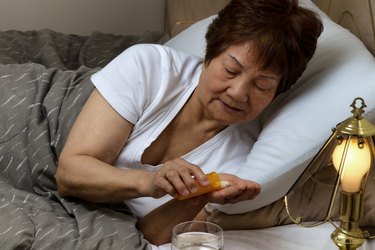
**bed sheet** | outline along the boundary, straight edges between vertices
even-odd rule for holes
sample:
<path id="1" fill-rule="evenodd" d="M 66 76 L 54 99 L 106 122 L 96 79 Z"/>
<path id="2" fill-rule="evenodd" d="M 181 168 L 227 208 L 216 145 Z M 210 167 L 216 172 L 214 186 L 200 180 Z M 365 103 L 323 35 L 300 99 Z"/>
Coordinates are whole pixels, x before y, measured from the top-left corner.
<path id="1" fill-rule="evenodd" d="M 224 231 L 224 249 L 233 250 L 272 250 L 274 249 L 283 250 L 338 250 L 337 246 L 332 241 L 330 237 L 331 233 L 334 231 L 334 227 L 330 223 L 326 223 L 319 226 L 311 228 L 304 228 L 294 224 L 254 230 L 242 230 Z M 357 250 L 375 250 L 375 240 L 368 240 Z M 169 244 L 158 246 L 152 246 L 154 250 L 171 250 L 171 245 Z"/>

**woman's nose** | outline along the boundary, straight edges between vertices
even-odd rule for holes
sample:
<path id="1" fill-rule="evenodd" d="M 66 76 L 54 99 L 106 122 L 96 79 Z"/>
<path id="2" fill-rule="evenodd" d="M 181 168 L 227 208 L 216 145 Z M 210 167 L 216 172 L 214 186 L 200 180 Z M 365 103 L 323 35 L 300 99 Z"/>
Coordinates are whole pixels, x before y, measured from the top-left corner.
<path id="1" fill-rule="evenodd" d="M 226 92 L 233 100 L 240 102 L 246 102 L 248 99 L 248 89 L 247 85 L 244 81 L 236 80 L 238 81 L 233 81 L 227 89 Z"/>

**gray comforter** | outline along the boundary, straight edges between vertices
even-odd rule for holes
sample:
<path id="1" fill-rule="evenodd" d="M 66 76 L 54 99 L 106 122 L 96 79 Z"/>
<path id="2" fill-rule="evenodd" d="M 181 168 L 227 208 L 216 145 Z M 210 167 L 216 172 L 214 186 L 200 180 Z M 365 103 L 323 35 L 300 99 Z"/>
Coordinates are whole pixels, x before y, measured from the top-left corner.
<path id="1" fill-rule="evenodd" d="M 86 36 L 67 35 L 48 30 L 26 32 L 12 31 L 0 32 L 0 246 L 1 250 L 16 249 L 147 249 L 151 247 L 135 227 L 135 219 L 126 207 L 112 207 L 90 203 L 79 200 L 61 198 L 57 192 L 54 178 L 58 157 L 71 126 L 93 88 L 89 77 L 129 46 L 138 43 L 160 43 L 163 34 L 152 32 L 139 36 L 120 36 L 98 33 Z"/>

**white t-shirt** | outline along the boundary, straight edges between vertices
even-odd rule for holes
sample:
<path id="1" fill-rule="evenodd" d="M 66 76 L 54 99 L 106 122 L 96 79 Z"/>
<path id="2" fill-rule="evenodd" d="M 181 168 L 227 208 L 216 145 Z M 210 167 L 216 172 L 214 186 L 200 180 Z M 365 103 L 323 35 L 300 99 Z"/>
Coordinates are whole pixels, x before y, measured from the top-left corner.
<path id="1" fill-rule="evenodd" d="M 133 129 L 126 144 L 122 150 L 115 165 L 120 168 L 139 169 L 154 171 L 158 170 L 162 165 L 154 166 L 142 164 L 141 158 L 144 151 L 163 131 L 178 113 L 196 88 L 202 68 L 202 58 L 186 54 L 161 45 L 139 44 L 127 49 L 101 70 L 92 76 L 92 82 L 102 95 L 119 114 L 134 125 Z M 251 123 L 229 126 L 214 137 L 182 157 L 189 162 L 200 166 L 205 173 L 215 172 L 236 173 L 243 164 L 255 140 L 251 133 Z M 137 217 L 141 217 L 172 198 L 168 194 L 162 198 L 156 199 L 149 197 L 142 197 L 126 201 Z"/>

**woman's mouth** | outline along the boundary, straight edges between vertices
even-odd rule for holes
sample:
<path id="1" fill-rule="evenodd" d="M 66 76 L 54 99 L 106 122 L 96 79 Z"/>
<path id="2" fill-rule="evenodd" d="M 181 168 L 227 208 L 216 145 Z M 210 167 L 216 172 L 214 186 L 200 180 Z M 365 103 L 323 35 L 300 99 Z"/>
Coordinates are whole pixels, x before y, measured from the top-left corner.
<path id="1" fill-rule="evenodd" d="M 226 102 L 220 101 L 221 102 L 223 107 L 226 112 L 231 113 L 236 113 L 242 111 L 241 109 L 234 107 L 225 103 Z"/>

